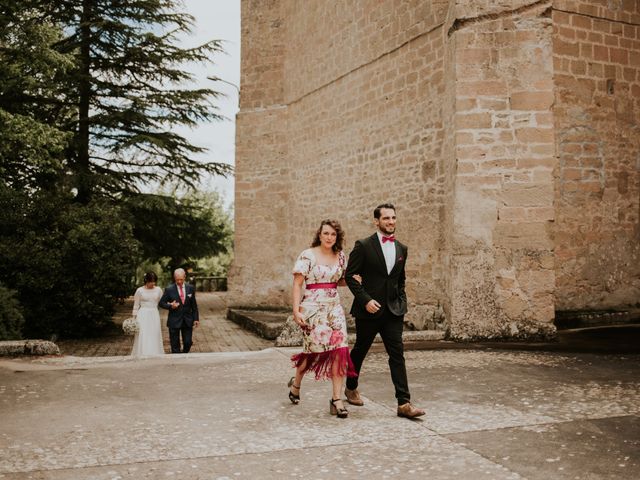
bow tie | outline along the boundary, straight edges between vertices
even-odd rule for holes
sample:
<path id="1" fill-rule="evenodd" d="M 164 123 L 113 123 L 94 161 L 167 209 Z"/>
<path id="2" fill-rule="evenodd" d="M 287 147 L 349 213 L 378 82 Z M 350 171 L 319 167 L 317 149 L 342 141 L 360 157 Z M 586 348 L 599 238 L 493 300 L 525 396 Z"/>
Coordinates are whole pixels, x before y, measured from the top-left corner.
<path id="1" fill-rule="evenodd" d="M 395 241 L 395 236 L 391 235 L 392 236 L 384 236 L 383 234 L 382 238 L 382 242 L 383 244 L 388 241 L 393 242 Z"/>

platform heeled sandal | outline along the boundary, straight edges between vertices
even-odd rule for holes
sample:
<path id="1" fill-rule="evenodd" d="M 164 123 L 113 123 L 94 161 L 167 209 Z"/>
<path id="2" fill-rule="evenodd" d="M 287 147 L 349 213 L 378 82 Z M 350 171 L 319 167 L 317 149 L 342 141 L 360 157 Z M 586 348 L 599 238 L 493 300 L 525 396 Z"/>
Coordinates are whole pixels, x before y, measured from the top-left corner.
<path id="1" fill-rule="evenodd" d="M 298 392 L 300 392 L 300 387 L 294 384 L 294 377 L 292 377 L 289 381 L 287 386 L 290 388 L 288 396 L 292 404 L 296 405 L 300 402 L 300 398 L 299 394 L 297 395 L 293 394 L 291 390 L 291 387 L 298 389 Z"/>
<path id="2" fill-rule="evenodd" d="M 347 418 L 348 416 L 348 411 L 345 407 L 341 408 L 336 407 L 335 402 L 342 400 L 339 398 L 337 399 L 331 399 L 330 402 L 330 413 L 331 415 L 335 415 L 339 418 Z"/>

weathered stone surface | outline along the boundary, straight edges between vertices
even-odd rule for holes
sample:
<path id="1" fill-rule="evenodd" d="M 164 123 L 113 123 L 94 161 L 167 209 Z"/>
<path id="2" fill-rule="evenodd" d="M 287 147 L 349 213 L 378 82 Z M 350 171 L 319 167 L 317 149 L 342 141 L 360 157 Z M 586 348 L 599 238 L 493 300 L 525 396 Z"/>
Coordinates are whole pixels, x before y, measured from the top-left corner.
<path id="1" fill-rule="evenodd" d="M 330 478 L 371 479 L 394 478 L 442 480 L 640 479 L 638 451 L 640 432 L 640 364 L 635 356 L 481 350 L 426 350 L 405 352 L 412 401 L 428 413 L 416 422 L 398 418 L 386 352 L 368 354 L 359 385 L 365 406 L 349 407 L 349 419 L 338 420 L 327 411 L 331 383 L 304 378 L 299 406 L 288 401 L 286 384 L 293 371 L 288 358 L 295 349 L 269 349 L 258 352 L 172 355 L 147 359 L 59 357 L 0 361 L 0 479 L 94 480 L 180 478 L 184 480 L 285 478 L 314 480 Z"/>
<path id="2" fill-rule="evenodd" d="M 277 310 L 268 310 L 270 311 L 261 310 L 229 309 L 227 312 L 227 318 L 247 329 L 257 334 L 263 338 L 271 340 L 276 339 L 280 334 L 285 323 L 286 312 Z"/>
<path id="3" fill-rule="evenodd" d="M 639 239 L 640 165 L 638 161 L 640 137 L 637 133 L 640 122 L 640 92 L 637 88 L 640 75 L 640 49 L 637 21 L 640 17 L 640 2 L 630 2 L 597 6 L 588 0 L 567 1 L 561 0 L 552 15 L 557 29 L 554 45 L 554 61 L 556 96 L 554 110 L 556 133 L 556 147 L 559 158 L 555 183 L 555 202 L 557 214 L 555 227 L 557 266 L 556 293 L 556 310 L 583 310 L 622 309 L 633 306 L 640 297 L 640 243 Z M 630 20 L 636 25 L 626 25 Z"/>
<path id="4" fill-rule="evenodd" d="M 0 356 L 41 355 L 60 355 L 60 351 L 57 345 L 51 341 L 39 340 L 18 340 L 16 341 L 0 341 Z"/>
<path id="5" fill-rule="evenodd" d="M 408 245 L 407 290 L 410 306 L 406 322 L 417 329 L 444 329 L 461 338 L 552 335 L 554 310 L 628 309 L 640 299 L 640 171 L 637 154 L 640 149 L 640 82 L 640 2 L 454 0 L 398 2 L 366 0 L 352 5 L 316 0 L 303 10 L 291 1 L 244 0 L 242 94 L 237 126 L 236 189 L 236 254 L 229 281 L 233 305 L 290 305 L 291 267 L 298 253 L 308 246 L 321 218 L 336 217 L 347 231 L 347 253 L 355 240 L 372 233 L 372 208 L 388 200 L 398 207 L 398 238 Z M 433 312 L 441 304 L 443 321 L 434 321 Z M 345 290 L 342 305 L 347 307 L 352 297 Z"/>

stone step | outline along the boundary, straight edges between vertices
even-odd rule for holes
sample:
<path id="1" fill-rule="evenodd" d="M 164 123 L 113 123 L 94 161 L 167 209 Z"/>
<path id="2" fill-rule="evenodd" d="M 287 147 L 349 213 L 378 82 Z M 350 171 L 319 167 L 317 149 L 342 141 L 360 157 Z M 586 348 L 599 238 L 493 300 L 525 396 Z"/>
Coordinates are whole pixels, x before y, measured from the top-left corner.
<path id="1" fill-rule="evenodd" d="M 290 318 L 289 311 L 237 309 L 229 309 L 226 317 L 246 329 L 251 331 L 264 338 L 276 341 L 275 346 L 298 346 L 302 344 L 302 336 L 299 328 Z M 404 342 L 423 341 L 435 341 L 444 339 L 445 331 L 429 330 L 420 331 L 404 330 L 403 335 Z M 355 332 L 349 329 L 348 336 L 348 342 L 351 346 L 355 341 Z M 378 334 L 373 342 L 382 342 Z"/>
<path id="2" fill-rule="evenodd" d="M 288 310 L 255 310 L 231 308 L 227 310 L 227 318 L 235 323 L 265 339 L 275 340 L 281 332 L 288 316 Z"/>
<path id="3" fill-rule="evenodd" d="M 586 311 L 556 311 L 554 323 L 559 330 L 598 327 L 620 325 L 628 325 L 640 323 L 640 308 L 635 308 L 624 311 L 604 311 L 600 310 Z"/>

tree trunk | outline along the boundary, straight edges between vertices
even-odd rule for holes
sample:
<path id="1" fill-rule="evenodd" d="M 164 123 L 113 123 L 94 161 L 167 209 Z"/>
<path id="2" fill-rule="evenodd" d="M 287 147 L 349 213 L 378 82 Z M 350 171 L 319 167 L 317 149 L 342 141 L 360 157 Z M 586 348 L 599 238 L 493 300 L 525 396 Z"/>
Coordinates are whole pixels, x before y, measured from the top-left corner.
<path id="1" fill-rule="evenodd" d="M 93 181 L 90 169 L 90 156 L 89 152 L 90 144 L 90 122 L 89 117 L 91 94 L 91 55 L 90 51 L 91 41 L 91 27 L 93 12 L 94 0 L 83 0 L 80 28 L 80 63 L 78 125 L 76 142 L 77 146 L 77 175 L 78 201 L 88 204 L 93 192 Z"/>

